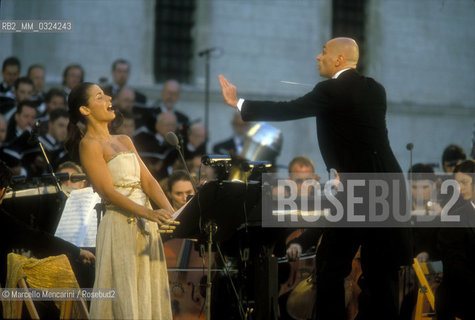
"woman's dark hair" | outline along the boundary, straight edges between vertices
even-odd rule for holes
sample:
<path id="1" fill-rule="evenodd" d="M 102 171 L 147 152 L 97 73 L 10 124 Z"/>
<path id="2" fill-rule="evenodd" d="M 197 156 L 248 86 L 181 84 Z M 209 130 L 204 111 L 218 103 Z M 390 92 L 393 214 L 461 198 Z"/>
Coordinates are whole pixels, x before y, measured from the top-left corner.
<path id="1" fill-rule="evenodd" d="M 59 88 L 52 88 L 46 93 L 45 98 L 45 102 L 48 103 L 51 101 L 53 97 L 58 96 L 64 99 L 65 104 L 66 102 L 66 96 L 65 91 Z"/>
<path id="2" fill-rule="evenodd" d="M 174 184 L 179 181 L 190 181 L 191 183 L 191 180 L 187 173 L 185 171 L 181 170 L 175 170 L 168 178 L 167 184 L 168 188 L 168 190 L 170 193 L 172 189 Z"/>
<path id="3" fill-rule="evenodd" d="M 430 180 L 435 181 L 436 179 L 434 169 L 431 165 L 423 163 L 417 163 L 412 166 L 408 171 L 410 178 L 415 181 L 418 180 Z"/>
<path id="4" fill-rule="evenodd" d="M 21 64 L 19 59 L 15 57 L 11 56 L 13 57 L 9 57 L 4 60 L 2 66 L 2 71 L 6 71 L 4 70 L 9 66 L 17 66 L 20 71 L 21 67 Z"/>
<path id="5" fill-rule="evenodd" d="M 459 161 L 463 161 L 463 160 L 467 159 L 465 152 L 461 146 L 453 144 L 451 144 L 444 149 L 442 156 L 442 166 L 444 166 L 445 162 L 450 162 L 451 164 L 455 164 Z"/>
<path id="6" fill-rule="evenodd" d="M 80 109 L 81 106 L 88 106 L 88 98 L 89 100 L 88 90 L 95 84 L 88 82 L 83 82 L 74 87 L 71 91 L 68 100 L 69 113 L 70 117 L 70 121 L 68 125 L 68 135 L 65 144 L 65 146 L 70 156 L 73 161 L 79 163 L 79 143 L 83 136 L 83 133 L 78 126 L 79 122 L 85 126 L 86 122 L 85 117 L 81 114 Z"/>
<path id="7" fill-rule="evenodd" d="M 457 165 L 454 170 L 454 174 L 458 172 L 462 173 L 471 174 L 473 175 L 475 172 L 475 160 L 465 160 Z"/>

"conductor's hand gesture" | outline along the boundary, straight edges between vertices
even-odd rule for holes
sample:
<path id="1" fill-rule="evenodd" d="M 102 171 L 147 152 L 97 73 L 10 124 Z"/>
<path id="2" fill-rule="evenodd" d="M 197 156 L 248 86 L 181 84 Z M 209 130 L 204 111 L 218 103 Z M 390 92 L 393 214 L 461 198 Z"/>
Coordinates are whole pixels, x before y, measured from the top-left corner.
<path id="1" fill-rule="evenodd" d="M 237 90 L 235 86 L 227 80 L 224 76 L 220 75 L 218 77 L 221 86 L 224 99 L 226 103 L 234 108 L 237 108 L 238 99 L 237 96 Z"/>

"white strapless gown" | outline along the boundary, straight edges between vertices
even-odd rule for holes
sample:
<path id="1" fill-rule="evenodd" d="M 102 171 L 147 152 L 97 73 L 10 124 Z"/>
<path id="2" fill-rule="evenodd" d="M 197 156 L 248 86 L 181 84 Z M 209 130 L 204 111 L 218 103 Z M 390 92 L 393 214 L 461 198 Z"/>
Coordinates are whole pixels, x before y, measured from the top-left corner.
<path id="1" fill-rule="evenodd" d="M 96 251 L 95 289 L 116 289 L 116 300 L 92 300 L 90 313 L 91 319 L 172 319 L 172 315 L 166 261 L 161 239 L 158 230 L 157 224 L 144 219 L 138 219 L 116 207 L 108 205 L 98 229 Z M 121 152 L 112 157 L 107 164 L 112 177 L 115 189 L 135 202 L 149 207 L 150 204 L 140 185 L 140 167 L 134 152 Z"/>

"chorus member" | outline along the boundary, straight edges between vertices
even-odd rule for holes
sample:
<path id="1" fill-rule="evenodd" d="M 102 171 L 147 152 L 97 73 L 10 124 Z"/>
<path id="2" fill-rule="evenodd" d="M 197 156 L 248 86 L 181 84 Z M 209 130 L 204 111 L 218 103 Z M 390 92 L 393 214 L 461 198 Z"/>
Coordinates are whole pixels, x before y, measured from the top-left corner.
<path id="1" fill-rule="evenodd" d="M 451 144 L 444 149 L 442 156 L 442 161 L 441 159 L 443 171 L 446 173 L 453 173 L 455 166 L 462 161 L 467 159 L 466 153 L 465 152 L 461 146 L 453 144 Z"/>
<path id="2" fill-rule="evenodd" d="M 20 74 L 21 65 L 19 59 L 15 57 L 9 57 L 4 60 L 2 64 L 2 82 L 0 85 L 0 96 L 7 95 L 7 93 L 11 91 L 16 80 L 19 78 Z"/>
<path id="3" fill-rule="evenodd" d="M 68 97 L 71 91 L 75 86 L 84 81 L 84 70 L 81 65 L 77 64 L 71 64 L 66 67 L 63 72 L 63 79 L 62 81 L 63 89 L 66 95 L 66 99 L 68 99 Z"/>
<path id="4" fill-rule="evenodd" d="M 318 142 L 326 167 L 336 169 L 340 174 L 355 172 L 394 172 L 402 176 L 402 171 L 390 147 L 386 125 L 386 96 L 384 87 L 373 79 L 362 75 L 356 69 L 359 56 L 358 44 L 351 38 L 335 38 L 325 44 L 322 51 L 317 57 L 320 76 L 330 79 L 319 83 L 307 94 L 297 99 L 286 102 L 255 101 L 239 99 L 235 87 L 223 75 L 219 76 L 225 102 L 240 111 L 244 121 L 281 121 L 312 117 L 316 118 Z M 317 295 L 315 308 L 318 319 L 346 319 L 343 279 L 350 273 L 353 259 L 360 245 L 364 279 L 363 291 L 359 307 L 359 318 L 380 318 L 383 313 L 387 320 L 398 318 L 397 289 L 398 270 L 401 264 L 409 264 L 411 257 L 409 231 L 401 228 L 395 229 L 330 228 L 325 230 L 317 255 Z"/>
<path id="5" fill-rule="evenodd" d="M 206 145 L 207 135 L 205 125 L 201 122 L 196 122 L 190 126 L 188 131 L 187 142 L 184 149 L 184 156 L 186 160 L 192 159 L 196 155 L 202 155 L 206 153 Z"/>
<path id="6" fill-rule="evenodd" d="M 127 60 L 123 59 L 118 59 L 113 62 L 111 69 L 111 73 L 113 81 L 111 85 L 104 87 L 104 92 L 114 98 L 118 95 L 121 90 L 126 87 L 130 76 L 130 72 L 131 66 Z M 134 91 L 134 104 L 143 108 L 146 104 L 147 100 L 145 95 L 135 90 Z"/>
<path id="7" fill-rule="evenodd" d="M 27 77 L 32 80 L 33 84 L 33 93 L 32 100 L 40 102 L 44 102 L 45 91 L 44 93 L 45 83 L 45 69 L 42 65 L 38 64 L 33 64 L 35 65 L 32 65 L 28 68 Z"/>
<path id="8" fill-rule="evenodd" d="M 439 233 L 438 245 L 443 265 L 443 275 L 441 283 L 436 295 L 436 303 L 437 319 L 442 320 L 452 320 L 456 317 L 463 319 L 475 319 L 475 310 L 472 305 L 475 300 L 475 184 L 473 184 L 475 164 L 475 160 L 467 160 L 456 167 L 457 172 L 471 178 L 471 183 L 466 182 L 466 186 L 470 188 L 471 198 L 466 200 L 462 205 L 449 214 L 458 215 L 463 223 L 462 227 L 442 228 Z M 463 194 L 468 195 L 468 192 Z"/>
<path id="9" fill-rule="evenodd" d="M 5 97 L 2 103 L 3 104 L 2 108 L 2 113 L 9 122 L 12 120 L 12 116 L 15 112 L 15 107 L 18 107 L 19 103 L 23 101 L 31 100 L 33 92 L 33 82 L 29 78 L 25 77 L 21 77 L 16 80 L 11 92 L 11 94 L 7 97 Z"/>
<path id="10" fill-rule="evenodd" d="M 67 152 L 64 148 L 64 143 L 67 137 L 68 128 L 69 120 L 69 114 L 67 110 L 59 108 L 59 109 L 53 110 L 49 116 L 49 119 L 46 123 L 47 131 L 44 133 L 40 133 L 38 139 L 42 143 L 44 148 L 47 153 L 48 157 L 54 168 L 56 168 L 59 163 L 64 160 Z"/>
<path id="11" fill-rule="evenodd" d="M 140 153 L 154 153 L 159 155 L 158 158 L 163 158 L 163 164 L 158 177 L 161 179 L 168 177 L 173 171 L 173 165 L 178 159 L 178 154 L 174 146 L 170 145 L 166 140 L 167 133 L 176 131 L 177 119 L 174 113 L 170 112 L 159 113 L 156 119 L 153 133 L 143 131 L 136 135 L 134 138 L 135 143 Z"/>
<path id="12" fill-rule="evenodd" d="M 172 230 L 170 219 L 174 210 L 158 183 L 146 168 L 129 137 L 110 135 L 108 125 L 115 117 L 111 102 L 111 97 L 106 95 L 99 86 L 91 83 L 81 83 L 72 89 L 68 102 L 70 114 L 69 141 L 70 155 L 78 154 L 90 182 L 95 189 L 106 203 L 106 210 L 98 229 L 96 253 L 97 259 L 94 289 L 116 288 L 117 298 L 113 300 L 96 299 L 91 302 L 91 319 L 172 319 L 171 306 L 165 257 L 159 231 Z M 76 126 L 80 122 L 84 123 L 86 129 L 84 133 Z M 150 200 L 154 202 L 160 209 L 152 210 Z"/>
<path id="13" fill-rule="evenodd" d="M 111 133 L 116 134 L 120 134 L 129 136 L 131 138 L 133 137 L 135 129 L 135 118 L 134 114 L 130 111 L 123 111 L 125 112 L 121 112 L 121 114 L 122 118 L 119 120 L 119 124 L 111 126 Z"/>
<path id="14" fill-rule="evenodd" d="M 8 125 L 7 132 L 6 141 L 10 142 L 19 137 L 26 131 L 30 131 L 35 124 L 35 120 L 37 113 L 35 106 L 36 103 L 32 101 L 24 101 L 20 102 L 16 109 L 16 113 L 14 115 L 11 119 Z"/>
<path id="15" fill-rule="evenodd" d="M 114 107 L 122 113 L 131 112 L 133 108 L 134 104 L 135 96 L 135 92 L 131 89 L 127 87 L 122 87 L 118 92 L 115 97 L 114 97 L 112 102 Z"/>
<path id="16" fill-rule="evenodd" d="M 231 124 L 233 131 L 233 136 L 226 140 L 217 143 L 213 148 L 213 152 L 216 154 L 228 154 L 233 156 L 240 155 L 243 150 L 244 139 L 247 132 L 250 126 L 250 122 L 244 122 L 239 112 L 235 112 L 233 116 Z"/>
<path id="17" fill-rule="evenodd" d="M 421 163 L 416 163 L 408 170 L 408 177 L 410 178 L 411 198 L 411 213 L 414 215 L 440 215 L 442 209 L 436 198 L 437 194 L 437 181 L 433 167 L 427 164 Z M 437 250 L 437 236 L 440 228 L 413 228 L 415 258 L 420 262 L 435 261 L 441 259 Z"/>
<path id="18" fill-rule="evenodd" d="M 470 201 L 472 199 L 473 187 L 473 175 L 475 172 L 475 162 L 472 160 L 464 160 L 457 165 L 454 169 L 454 178 L 457 182 L 459 186 L 460 194 L 461 198 L 466 201 Z"/>
<path id="19" fill-rule="evenodd" d="M 154 108 L 137 108 L 136 110 L 141 116 L 137 122 L 137 127 L 142 131 L 148 131 L 152 132 L 154 128 L 154 120 L 160 113 L 173 113 L 177 119 L 176 128 L 186 139 L 187 130 L 190 123 L 188 116 L 176 109 L 180 96 L 181 88 L 179 82 L 172 79 L 170 79 L 164 82 L 160 96 L 160 100 L 154 103 Z"/>
<path id="20" fill-rule="evenodd" d="M 38 116 L 37 121 L 46 122 L 49 120 L 49 116 L 52 111 L 56 109 L 63 109 L 67 110 L 66 94 L 63 89 L 57 88 L 51 88 L 46 94 L 44 98 L 44 102 L 39 105 L 37 109 L 38 111 Z"/>

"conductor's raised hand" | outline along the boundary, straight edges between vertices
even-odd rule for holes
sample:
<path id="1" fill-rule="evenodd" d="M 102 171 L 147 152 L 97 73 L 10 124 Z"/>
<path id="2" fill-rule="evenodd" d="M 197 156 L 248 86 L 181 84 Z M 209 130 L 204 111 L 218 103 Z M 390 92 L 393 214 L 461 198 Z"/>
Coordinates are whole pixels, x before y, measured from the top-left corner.
<path id="1" fill-rule="evenodd" d="M 223 97 L 226 103 L 232 107 L 237 108 L 238 99 L 237 96 L 237 90 L 235 86 L 231 83 L 222 75 L 218 75 L 219 82 L 222 88 Z"/>

